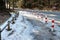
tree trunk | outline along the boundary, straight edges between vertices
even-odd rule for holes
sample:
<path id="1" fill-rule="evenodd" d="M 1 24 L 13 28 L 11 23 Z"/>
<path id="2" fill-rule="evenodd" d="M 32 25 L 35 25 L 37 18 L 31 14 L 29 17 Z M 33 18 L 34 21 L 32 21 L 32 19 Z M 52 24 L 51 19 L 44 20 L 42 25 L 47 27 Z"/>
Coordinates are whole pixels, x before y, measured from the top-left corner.
<path id="1" fill-rule="evenodd" d="M 13 11 L 14 9 L 14 0 L 13 1 Z"/>
<path id="2" fill-rule="evenodd" d="M 10 15 L 8 8 L 7 10 L 5 4 L 5 0 L 0 0 L 0 15 Z"/>
<path id="3" fill-rule="evenodd" d="M 6 9 L 5 4 L 6 3 L 2 0 L 0 0 L 0 9 L 1 11 L 5 9 Z"/>

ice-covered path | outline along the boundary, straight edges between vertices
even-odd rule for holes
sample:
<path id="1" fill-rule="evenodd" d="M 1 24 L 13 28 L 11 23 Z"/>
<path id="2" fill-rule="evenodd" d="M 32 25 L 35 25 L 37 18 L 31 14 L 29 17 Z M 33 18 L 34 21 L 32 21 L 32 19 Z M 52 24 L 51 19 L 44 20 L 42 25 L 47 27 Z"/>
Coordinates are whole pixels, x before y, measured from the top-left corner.
<path id="1" fill-rule="evenodd" d="M 58 37 L 58 36 L 56 36 L 54 34 L 52 34 L 52 32 L 49 31 L 50 30 L 48 27 L 47 28 L 45 23 L 42 23 L 42 22 L 36 19 L 35 19 L 34 18 L 32 19 L 27 17 L 27 19 L 33 25 L 34 31 L 30 34 L 33 35 L 34 38 L 33 38 L 33 40 L 60 40 Z M 35 31 L 35 32 L 34 32 Z"/>
<path id="2" fill-rule="evenodd" d="M 37 15 L 34 15 L 29 12 L 23 11 L 19 11 L 19 15 L 17 19 L 16 21 L 15 19 L 15 24 L 10 24 L 10 27 L 13 29 L 10 31 L 5 30 L 8 28 L 6 28 L 2 33 L 2 40 L 60 40 L 60 34 L 59 36 L 55 35 L 52 35 L 54 34 L 50 31 L 49 33 L 50 27 L 49 29 L 50 25 L 47 27 L 48 24 L 46 24 L 43 22 L 41 22 L 45 20 L 42 20 L 42 21 L 35 16 Z"/>
<path id="3" fill-rule="evenodd" d="M 27 19 L 22 16 L 22 15 L 21 16 L 20 13 L 18 17 L 16 21 L 15 19 L 15 24 L 10 23 L 10 28 L 13 28 L 11 29 L 13 30 L 9 31 L 6 30 L 7 28 L 6 26 L 6 29 L 5 28 L 4 31 L 1 33 L 2 37 L 1 39 L 4 40 L 32 40 L 33 37 L 29 35 L 32 30 L 31 31 L 32 27 L 32 24 L 31 24 L 26 20 Z M 7 23 L 6 21 L 5 25 Z M 3 26 L 5 26 L 4 24 Z M 31 26 L 30 27 L 30 25 L 31 25 Z M 29 37 L 29 38 L 28 39 L 28 37 Z"/>
<path id="4" fill-rule="evenodd" d="M 49 27 L 51 26 L 51 24 L 49 25 L 49 24 L 46 24 L 44 23 L 44 20 L 41 21 L 41 20 L 40 20 L 34 16 L 33 14 L 30 14 L 30 15 L 27 13 L 28 15 L 25 14 L 23 14 L 27 19 L 33 25 L 33 28 L 35 28 L 34 31 L 37 31 L 38 34 L 35 33 L 35 32 L 32 33 L 32 35 L 34 35 L 34 40 L 60 40 L 60 38 L 54 34 L 53 34 L 54 33 L 49 31 L 50 29 Z M 48 25 L 48 27 L 46 25 Z M 29 16 L 28 15 L 29 15 Z M 32 15 L 33 15 L 33 16 Z M 58 33 L 58 32 L 57 33 Z"/>
<path id="5" fill-rule="evenodd" d="M 32 26 L 36 29 L 34 30 L 39 32 L 37 33 L 33 32 L 32 34 L 34 38 L 34 40 L 59 40 L 59 38 L 58 37 L 53 35 L 52 32 L 49 32 L 50 29 L 48 27 L 47 28 L 45 23 L 44 25 L 41 21 L 34 19 L 28 19 L 28 21 L 29 21 L 34 25 Z"/>

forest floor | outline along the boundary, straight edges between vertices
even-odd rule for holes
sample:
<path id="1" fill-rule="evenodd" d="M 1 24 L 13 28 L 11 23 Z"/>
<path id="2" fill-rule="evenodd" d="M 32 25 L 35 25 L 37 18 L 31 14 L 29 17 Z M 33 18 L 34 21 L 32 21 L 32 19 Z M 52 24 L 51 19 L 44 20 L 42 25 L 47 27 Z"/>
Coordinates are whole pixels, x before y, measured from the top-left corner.
<path id="1" fill-rule="evenodd" d="M 8 12 L 0 11 L 0 25 L 4 23 L 10 16 L 10 14 Z"/>
<path id="2" fill-rule="evenodd" d="M 8 9 L 4 10 L 0 10 L 0 25 L 4 23 L 9 17 L 10 19 L 11 14 L 10 16 L 10 12 L 12 12 L 12 10 Z"/>
<path id="3" fill-rule="evenodd" d="M 0 25 L 4 23 L 2 22 L 4 22 L 11 16 L 7 15 L 2 15 L 4 16 L 0 15 Z"/>

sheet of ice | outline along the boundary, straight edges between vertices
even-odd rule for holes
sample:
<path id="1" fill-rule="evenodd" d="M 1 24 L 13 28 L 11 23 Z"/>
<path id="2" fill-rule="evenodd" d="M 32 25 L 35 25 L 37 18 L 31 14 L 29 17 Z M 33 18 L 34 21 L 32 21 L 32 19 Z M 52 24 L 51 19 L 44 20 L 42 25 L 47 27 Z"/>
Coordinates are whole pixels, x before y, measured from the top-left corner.
<path id="1" fill-rule="evenodd" d="M 24 21 L 22 21 L 23 20 L 23 16 L 19 15 L 19 17 L 17 18 L 17 20 L 15 21 L 15 24 L 10 24 L 10 27 L 13 29 L 11 31 L 8 31 L 6 30 L 7 28 L 2 32 L 2 40 L 32 40 L 33 37 L 29 35 L 31 31 L 31 28 L 32 28 L 32 24 L 30 24 L 26 19 Z M 12 35 L 8 36 L 13 31 L 15 31 L 12 33 Z M 25 23 L 24 22 L 25 21 Z M 31 26 L 30 26 L 31 25 Z M 23 33 L 24 32 L 24 33 Z M 23 33 L 23 34 L 22 33 Z M 28 38 L 29 37 L 29 38 Z"/>
<path id="2" fill-rule="evenodd" d="M 15 20 L 15 24 L 10 24 L 10 26 L 12 29 L 12 30 L 8 32 L 6 29 L 2 32 L 2 40 L 33 40 L 33 36 L 30 35 L 31 31 L 32 32 L 38 33 L 39 31 L 39 30 L 43 32 L 44 32 L 40 27 L 36 26 L 35 27 L 34 29 L 33 26 L 29 21 L 28 22 L 24 16 L 29 16 L 27 17 L 35 18 L 39 20 L 44 23 L 45 23 L 45 19 L 43 18 L 44 19 L 40 19 L 36 16 L 38 15 L 33 15 L 32 13 L 24 11 L 19 11 L 20 14 L 19 15 L 16 21 Z M 60 27 L 57 26 L 57 24 L 55 24 L 55 28 L 53 28 L 57 31 L 56 32 L 55 31 L 56 35 L 60 37 Z M 51 28 L 51 24 L 53 24 L 49 21 L 47 22 L 49 23 L 44 26 Z M 13 30 L 13 32 L 9 37 L 9 35 Z M 5 24 L 7 22 L 3 23 Z M 6 25 L 4 25 L 4 26 L 5 26 Z"/>

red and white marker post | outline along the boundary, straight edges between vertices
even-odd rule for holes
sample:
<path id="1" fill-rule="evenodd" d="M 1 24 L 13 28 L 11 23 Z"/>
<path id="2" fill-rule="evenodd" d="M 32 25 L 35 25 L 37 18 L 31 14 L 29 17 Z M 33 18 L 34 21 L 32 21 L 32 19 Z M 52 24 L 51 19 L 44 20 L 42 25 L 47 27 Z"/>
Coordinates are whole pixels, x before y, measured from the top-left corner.
<path id="1" fill-rule="evenodd" d="M 42 21 L 43 19 L 43 14 L 40 14 L 41 18 Z"/>
<path id="2" fill-rule="evenodd" d="M 39 14 L 41 15 L 41 18 L 43 18 L 43 14 Z"/>
<path id="3" fill-rule="evenodd" d="M 52 26 L 52 32 L 54 29 L 54 25 L 55 21 L 56 20 L 52 19 L 52 24 L 51 28 Z"/>
<path id="4" fill-rule="evenodd" d="M 33 13 L 33 15 L 36 15 L 36 13 Z"/>
<path id="5" fill-rule="evenodd" d="M 60 27 L 60 23 L 57 23 L 59 27 Z"/>
<path id="6" fill-rule="evenodd" d="M 45 23 L 49 22 L 48 21 L 47 15 L 45 18 Z"/>
<path id="7" fill-rule="evenodd" d="M 39 14 L 39 19 L 41 19 L 40 15 Z"/>

